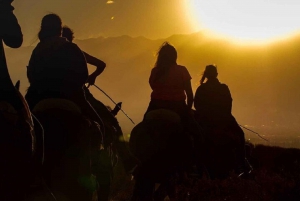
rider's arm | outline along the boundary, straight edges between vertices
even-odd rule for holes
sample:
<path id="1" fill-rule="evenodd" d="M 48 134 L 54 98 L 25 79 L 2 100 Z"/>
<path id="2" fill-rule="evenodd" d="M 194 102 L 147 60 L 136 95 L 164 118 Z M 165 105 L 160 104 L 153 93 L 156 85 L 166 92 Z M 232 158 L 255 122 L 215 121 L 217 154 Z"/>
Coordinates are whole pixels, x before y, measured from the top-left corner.
<path id="1" fill-rule="evenodd" d="M 192 109 L 193 104 L 194 100 L 194 97 L 191 84 L 191 79 L 192 79 L 186 67 L 182 66 L 181 65 L 180 71 L 179 71 L 182 77 L 182 81 L 185 93 L 186 93 L 187 99 L 187 105 L 189 109 Z"/>
<path id="2" fill-rule="evenodd" d="M 196 111 L 200 111 L 201 107 L 201 99 L 202 93 L 201 95 L 202 89 L 201 91 L 202 87 L 200 86 L 199 86 L 196 91 L 194 99 L 194 109 L 195 107 Z"/>
<path id="3" fill-rule="evenodd" d="M 85 52 L 83 52 L 84 55 L 86 59 L 86 62 L 89 64 L 96 66 L 96 69 L 89 77 L 88 83 L 90 84 L 94 84 L 95 82 L 96 77 L 100 75 L 104 70 L 106 66 L 106 64 L 104 62 L 97 58 L 92 56 Z"/>
<path id="4" fill-rule="evenodd" d="M 231 114 L 232 108 L 232 99 L 230 91 L 227 85 L 224 84 L 225 98 L 224 103 L 225 101 L 226 107 L 227 108 L 224 108 L 228 114 Z"/>
<path id="5" fill-rule="evenodd" d="M 152 68 L 151 73 L 149 79 L 149 83 L 152 90 L 154 90 L 154 77 L 156 77 L 152 74 L 154 74 L 153 71 L 154 71 Z"/>
<path id="6" fill-rule="evenodd" d="M 19 26 L 18 21 L 17 19 L 13 13 L 13 9 L 14 9 L 10 4 L 11 1 L 4 1 L 2 0 L 2 3 L 0 0 L 0 36 L 3 40 L 6 45 L 13 48 L 17 48 L 21 46 L 23 41 L 23 37 L 20 25 Z"/>
<path id="7" fill-rule="evenodd" d="M 187 105 L 189 109 L 191 109 L 193 104 L 194 99 L 193 94 L 191 83 L 191 81 L 189 80 L 185 82 L 184 85 L 184 89 L 187 96 Z"/>

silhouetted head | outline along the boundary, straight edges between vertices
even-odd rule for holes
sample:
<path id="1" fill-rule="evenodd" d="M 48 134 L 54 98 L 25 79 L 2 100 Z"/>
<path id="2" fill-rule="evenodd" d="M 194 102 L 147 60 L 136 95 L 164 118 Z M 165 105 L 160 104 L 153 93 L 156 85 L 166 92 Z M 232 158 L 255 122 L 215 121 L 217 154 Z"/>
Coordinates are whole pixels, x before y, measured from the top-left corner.
<path id="1" fill-rule="evenodd" d="M 38 36 L 40 40 L 41 41 L 46 39 L 50 37 L 61 36 L 62 30 L 62 23 L 61 19 L 58 15 L 54 14 L 49 14 L 45 16 L 44 16 L 41 23 L 41 28 L 39 33 Z"/>
<path id="2" fill-rule="evenodd" d="M 176 64 L 177 56 L 177 52 L 175 48 L 167 42 L 164 42 L 160 48 L 157 55 L 156 67 L 163 67 L 161 68 L 168 66 L 174 65 Z"/>
<path id="3" fill-rule="evenodd" d="M 74 33 L 72 29 L 67 26 L 63 26 L 62 31 L 62 37 L 64 37 L 70 42 L 72 42 L 74 38 Z"/>
<path id="4" fill-rule="evenodd" d="M 155 65 L 159 70 L 158 69 L 159 74 L 157 77 L 157 79 L 159 79 L 165 75 L 171 66 L 175 65 L 177 64 L 176 59 L 177 61 L 177 52 L 174 46 L 173 46 L 167 42 L 164 42 L 160 48 L 157 55 L 157 60 Z"/>
<path id="5" fill-rule="evenodd" d="M 217 77 L 218 76 L 217 67 L 216 65 L 212 64 L 211 65 L 207 65 L 204 72 L 200 82 L 202 85 L 206 77 L 209 81 L 209 79 L 213 79 Z"/>

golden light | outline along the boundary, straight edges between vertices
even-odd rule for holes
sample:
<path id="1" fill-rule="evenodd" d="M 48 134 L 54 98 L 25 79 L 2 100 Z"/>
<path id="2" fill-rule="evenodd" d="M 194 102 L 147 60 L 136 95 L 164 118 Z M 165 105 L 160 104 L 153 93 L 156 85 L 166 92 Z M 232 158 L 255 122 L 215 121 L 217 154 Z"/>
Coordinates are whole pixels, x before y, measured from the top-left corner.
<path id="1" fill-rule="evenodd" d="M 113 4 L 115 2 L 113 0 L 109 0 L 105 3 L 108 4 Z"/>
<path id="2" fill-rule="evenodd" d="M 188 7 L 190 12 L 190 17 L 198 30 L 202 29 L 214 34 L 224 37 L 230 38 L 241 41 L 254 41 L 261 42 L 268 41 L 282 37 L 287 37 L 300 31 L 300 1 L 294 0 L 216 0 L 187 0 Z"/>

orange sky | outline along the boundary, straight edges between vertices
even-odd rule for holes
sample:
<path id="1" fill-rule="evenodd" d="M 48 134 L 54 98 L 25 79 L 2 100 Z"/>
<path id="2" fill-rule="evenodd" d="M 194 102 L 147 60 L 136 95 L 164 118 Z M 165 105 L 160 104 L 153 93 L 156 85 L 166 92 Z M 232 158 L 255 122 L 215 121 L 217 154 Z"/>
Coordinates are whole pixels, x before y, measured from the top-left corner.
<path id="1" fill-rule="evenodd" d="M 37 43 L 37 35 L 42 17 L 48 13 L 53 12 L 61 16 L 63 23 L 74 29 L 76 37 L 80 39 L 103 36 L 108 37 L 127 35 L 134 37 L 143 36 L 151 39 L 166 38 L 175 34 L 189 34 L 200 30 L 205 32 L 207 36 L 220 37 L 225 37 L 232 41 L 237 42 L 265 42 L 280 38 L 285 38 L 294 34 L 298 34 L 300 29 L 300 15 L 298 11 L 300 8 L 300 3 L 296 0 L 274 0 L 270 1 L 254 0 L 226 0 L 228 1 L 218 0 L 203 1 L 201 0 L 30 0 L 24 1 L 20 0 L 16 0 L 13 4 L 16 8 L 15 12 L 22 27 L 24 38 L 24 46 Z"/>
<path id="2" fill-rule="evenodd" d="M 196 31 L 195 19 L 191 19 L 191 14 L 186 6 L 188 1 L 196 0 L 116 0 L 111 4 L 107 4 L 107 0 L 16 0 L 13 4 L 16 8 L 15 12 L 22 27 L 25 41 L 24 46 L 38 42 L 37 35 L 42 17 L 50 12 L 60 15 L 64 23 L 74 29 L 76 37 L 82 39 L 100 36 L 119 36 L 125 34 L 131 36 L 144 36 L 148 38 L 164 38 L 163 40 L 152 41 L 141 38 L 133 39 L 129 37 L 120 37 L 116 39 L 96 39 L 81 41 L 76 41 L 79 47 L 93 55 L 102 59 L 107 63 L 108 67 L 99 80 L 100 86 L 112 96 L 115 100 L 124 102 L 124 110 L 138 123 L 146 108 L 149 100 L 150 88 L 148 84 L 148 77 L 155 60 L 155 52 L 166 37 L 176 34 L 187 34 Z M 299 67 L 300 35 L 289 40 L 274 43 L 267 46 L 253 47 L 246 44 L 246 47 L 233 45 L 231 42 L 203 37 L 202 33 L 183 36 L 179 35 L 168 38 L 171 43 L 175 45 L 179 53 L 178 62 L 188 68 L 193 78 L 193 82 L 198 84 L 205 65 L 215 63 L 219 66 L 220 80 L 230 86 L 234 102 L 233 112 L 236 118 L 243 124 L 252 126 L 258 132 L 268 134 L 275 132 L 266 128 L 272 128 L 277 133 L 291 136 L 296 134 L 298 139 L 300 108 L 299 103 L 300 93 L 298 89 L 299 83 Z M 21 79 L 21 87 L 24 92 L 27 87 L 26 68 L 33 47 L 26 47 L 18 49 L 10 49 L 6 51 L 13 81 Z M 224 10 L 223 6 L 223 15 L 217 16 L 218 12 L 214 12 L 214 22 L 224 23 L 228 18 L 224 17 L 229 8 Z M 121 122 L 123 128 L 128 125 L 132 126 L 124 116 L 120 115 Z M 296 18 L 292 22 L 300 27 L 300 22 Z M 117 75 L 121 76 L 112 83 L 111 78 Z M 141 89 L 131 90 L 127 90 L 132 87 L 138 87 Z M 278 24 L 274 31 L 283 27 Z M 272 0 L 272 2 L 281 2 L 284 0 Z M 282 21 L 286 26 L 288 18 Z M 208 2 L 216 2 L 222 0 L 211 0 Z M 277 124 L 283 127 L 280 131 Z M 292 0 L 285 0 L 289 2 L 297 2 Z M 128 127 L 124 132 L 129 133 Z M 278 18 L 284 17 L 283 13 Z M 215 20 L 220 16 L 221 20 Z M 130 45 L 131 51 L 127 51 Z M 111 101 L 105 104 L 111 105 Z M 238 0 L 227 0 L 232 2 Z M 138 101 L 134 98 L 138 96 Z"/>
<path id="3" fill-rule="evenodd" d="M 68 25 L 74 29 L 76 38 L 84 38 L 102 36 L 108 37 L 113 36 L 127 35 L 134 36 L 144 36 L 150 38 L 164 38 L 176 34 L 190 33 L 195 31 L 187 17 L 186 4 L 186 0 L 116 0 L 109 4 L 107 0 L 28 0 L 24 1 L 20 0 L 16 0 L 13 4 L 15 8 L 15 13 L 18 18 L 23 31 L 25 41 L 24 45 L 28 45 L 37 41 L 37 35 L 42 17 L 50 12 L 53 12 L 61 16 L 63 23 Z"/>

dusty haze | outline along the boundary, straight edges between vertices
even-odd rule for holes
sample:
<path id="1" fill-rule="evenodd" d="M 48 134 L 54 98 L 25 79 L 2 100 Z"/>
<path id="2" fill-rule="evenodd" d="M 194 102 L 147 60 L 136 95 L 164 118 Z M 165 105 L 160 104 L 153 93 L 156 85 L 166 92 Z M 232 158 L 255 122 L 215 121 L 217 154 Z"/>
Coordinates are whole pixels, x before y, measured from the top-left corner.
<path id="1" fill-rule="evenodd" d="M 150 72 L 155 62 L 155 55 L 160 45 L 165 41 L 172 43 L 178 50 L 178 63 L 187 67 L 191 75 L 194 93 L 199 83 L 205 65 L 213 63 L 218 66 L 219 80 L 229 86 L 233 99 L 233 114 L 239 123 L 259 133 L 271 141 L 269 143 L 265 142 L 249 131 L 245 131 L 246 138 L 255 143 L 263 143 L 287 147 L 300 147 L 300 126 L 299 122 L 300 116 L 300 89 L 299 69 L 300 59 L 299 55 L 300 49 L 300 36 L 284 41 L 279 41 L 265 46 L 239 46 L 223 40 L 209 39 L 200 33 L 186 35 L 174 35 L 166 39 L 152 40 L 142 37 L 133 38 L 128 36 L 101 38 L 95 38 L 75 41 L 81 49 L 101 59 L 107 63 L 107 67 L 103 74 L 98 78 L 96 84 L 108 94 L 117 102 L 123 101 L 123 109 L 136 123 L 140 122 L 149 102 L 151 90 L 148 83 Z M 28 84 L 26 76 L 26 69 L 33 47 L 24 47 L 15 50 L 6 48 L 6 54 L 10 72 L 13 81 L 21 80 L 21 92 L 24 94 Z M 134 125 L 120 112 L 118 118 L 125 135 L 129 134 Z M 107 105 L 113 106 L 113 103 L 100 92 L 91 86 L 93 94 Z M 95 70 L 91 66 L 89 70 Z"/>

